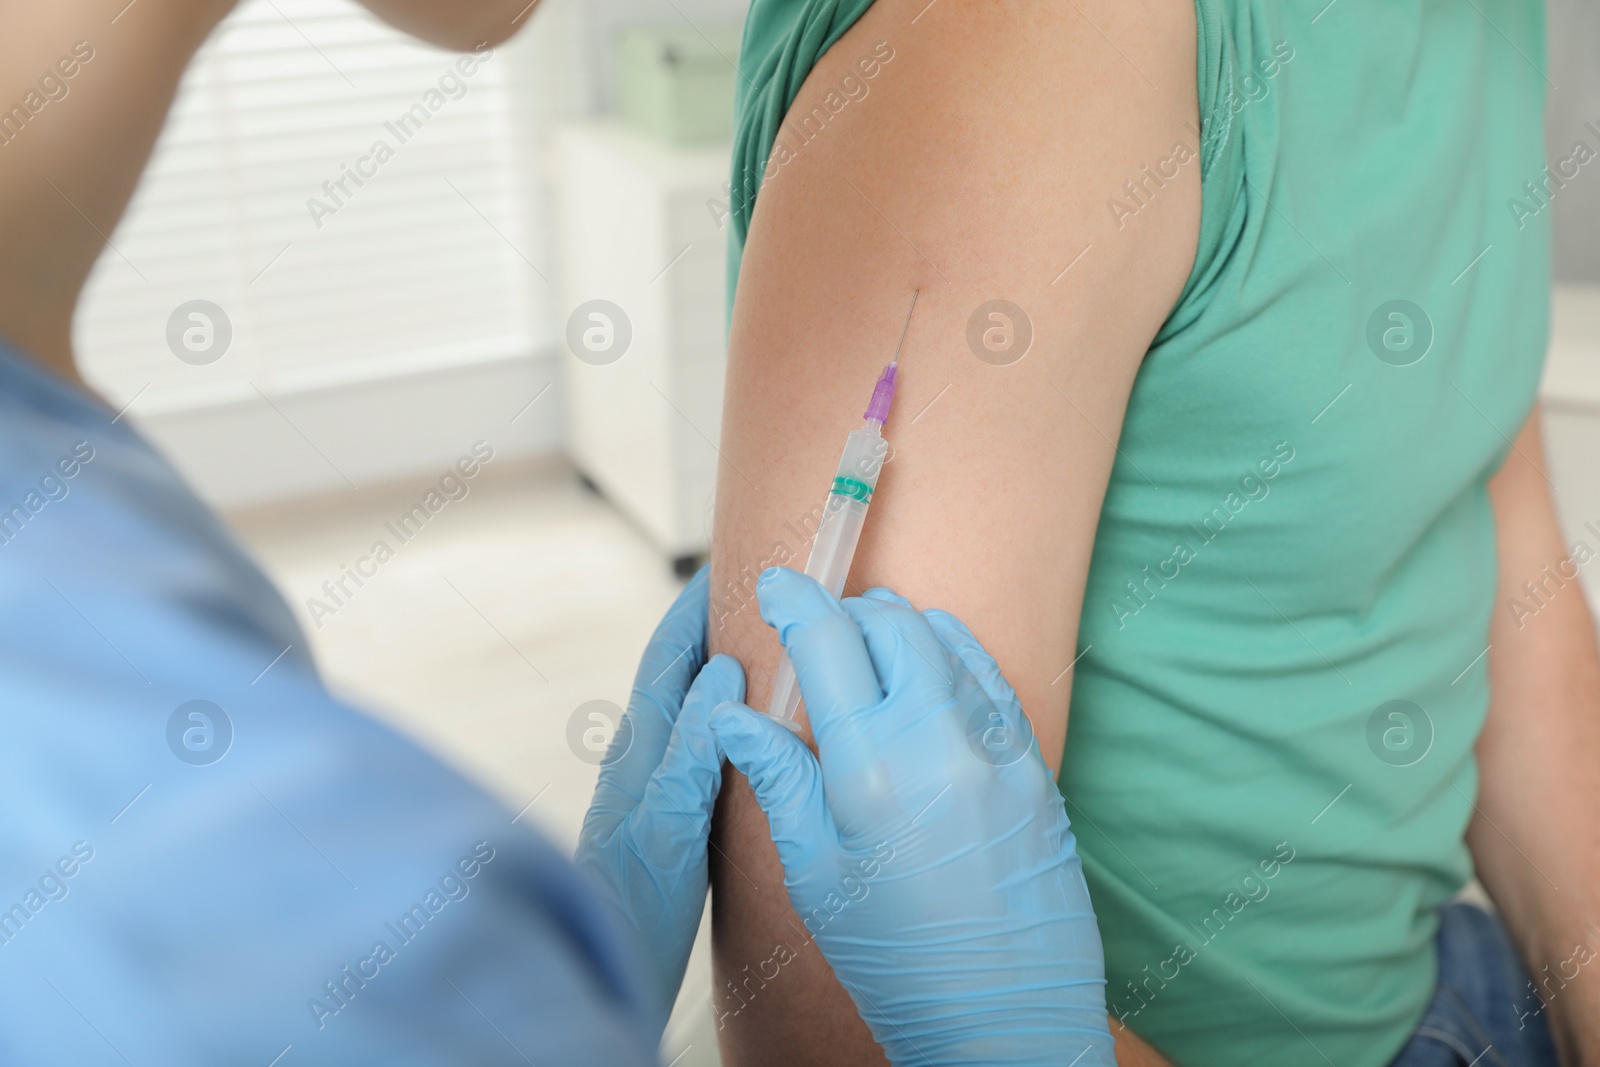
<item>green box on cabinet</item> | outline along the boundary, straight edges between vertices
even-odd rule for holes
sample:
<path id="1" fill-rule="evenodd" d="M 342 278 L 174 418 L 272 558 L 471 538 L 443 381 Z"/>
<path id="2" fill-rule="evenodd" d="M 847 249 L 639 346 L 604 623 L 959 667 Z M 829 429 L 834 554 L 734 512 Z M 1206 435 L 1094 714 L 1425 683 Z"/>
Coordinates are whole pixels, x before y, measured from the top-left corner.
<path id="1" fill-rule="evenodd" d="M 630 125 L 675 145 L 730 139 L 732 134 L 734 89 L 741 28 L 738 24 L 718 23 L 699 27 L 632 27 L 620 30 L 616 44 L 617 95 L 619 115 Z"/>

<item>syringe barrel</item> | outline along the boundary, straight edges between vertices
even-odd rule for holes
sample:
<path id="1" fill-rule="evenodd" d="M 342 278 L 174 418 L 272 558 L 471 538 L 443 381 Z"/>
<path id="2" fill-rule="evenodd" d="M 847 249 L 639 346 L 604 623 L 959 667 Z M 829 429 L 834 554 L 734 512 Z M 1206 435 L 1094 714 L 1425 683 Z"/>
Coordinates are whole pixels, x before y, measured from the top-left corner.
<path id="1" fill-rule="evenodd" d="M 843 590 L 888 447 L 880 432 L 881 424 L 870 418 L 863 428 L 850 433 L 804 571 L 837 598 Z M 792 664 L 786 654 L 781 658 L 773 684 L 769 715 L 792 726 L 800 701 L 800 695 Z"/>

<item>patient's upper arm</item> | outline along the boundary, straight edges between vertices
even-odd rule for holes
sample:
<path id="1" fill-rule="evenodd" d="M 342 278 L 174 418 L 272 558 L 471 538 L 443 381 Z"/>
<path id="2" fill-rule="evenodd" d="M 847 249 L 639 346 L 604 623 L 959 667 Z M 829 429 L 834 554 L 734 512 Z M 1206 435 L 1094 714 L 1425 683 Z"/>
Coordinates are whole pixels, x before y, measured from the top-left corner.
<path id="1" fill-rule="evenodd" d="M 1118 229 L 1107 201 L 1132 202 L 1121 187 L 1182 143 L 1194 147 L 1193 32 L 1172 16 L 1154 20 L 1080 4 L 1116 48 L 1068 3 L 937 5 L 909 26 L 922 4 L 882 0 L 822 59 L 797 102 L 797 109 L 883 39 L 895 53 L 860 99 L 797 151 L 759 193 L 742 267 L 732 325 L 714 556 L 718 583 L 769 561 L 779 543 L 805 556 L 796 531 L 826 493 L 846 432 L 858 425 L 875 377 L 894 351 L 915 288 L 921 292 L 901 359 L 900 392 L 886 434 L 892 446 L 850 584 L 889 584 L 919 604 L 945 607 L 964 619 L 999 658 L 1035 722 L 1047 760 L 1059 761 L 1069 686 L 1057 677 L 1073 658 L 1079 603 L 1101 498 L 1133 373 L 1189 273 L 1198 226 L 1198 166 L 1185 167 Z M 751 608 L 719 584 L 715 645 L 740 657 L 752 674 L 751 697 L 760 702 L 779 645 Z M 1026 325 L 1013 322 L 1010 352 L 969 345 L 973 313 L 995 299 L 1009 301 L 1031 322 L 1031 346 L 1015 359 Z M 978 332 L 1003 347 L 1007 325 L 981 314 Z"/>
<path id="2" fill-rule="evenodd" d="M 1198 162 L 1132 200 L 1124 188 L 1184 146 L 1197 150 L 1193 7 L 1177 3 L 879 0 L 813 70 L 790 115 L 811 107 L 882 40 L 892 52 L 868 91 L 807 142 L 765 182 L 754 210 L 733 312 L 714 545 L 712 649 L 736 654 L 748 668 L 752 706 L 763 707 L 780 647 L 739 582 L 791 551 L 804 566 L 803 529 L 826 494 L 845 434 L 857 425 L 876 374 L 893 352 L 915 289 L 921 292 L 900 359 L 900 392 L 885 433 L 892 445 L 848 587 L 888 584 L 920 606 L 943 606 L 967 622 L 1014 682 L 1052 767 L 1061 759 L 1081 599 L 1097 518 L 1130 388 L 1141 358 L 1181 290 L 1192 264 L 1199 222 Z M 720 814 L 715 898 L 719 984 L 768 958 L 776 940 L 804 935 L 786 902 L 763 820 L 746 793 L 731 786 Z M 802 1033 L 824 1063 L 856 1062 L 845 1049 L 864 1033 L 812 948 L 780 975 L 774 995 L 721 1005 L 727 1062 L 809 1062 L 783 1035 Z M 1008 351 L 1005 322 L 974 313 L 997 299 L 1015 305 Z M 1119 223 L 1108 203 L 1142 206 Z"/>

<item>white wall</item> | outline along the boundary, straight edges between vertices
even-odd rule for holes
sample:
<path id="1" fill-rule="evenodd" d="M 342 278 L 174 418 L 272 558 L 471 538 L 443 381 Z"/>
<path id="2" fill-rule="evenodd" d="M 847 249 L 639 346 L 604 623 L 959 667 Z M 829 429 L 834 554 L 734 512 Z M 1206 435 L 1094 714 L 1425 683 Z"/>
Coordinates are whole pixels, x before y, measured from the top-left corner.
<path id="1" fill-rule="evenodd" d="M 1584 128 L 1589 121 L 1600 129 L 1600 7 L 1591 0 L 1548 0 L 1549 37 L 1548 76 L 1556 87 L 1549 90 L 1546 125 L 1547 155 L 1552 162 L 1568 153 L 1574 141 L 1583 138 L 1591 147 L 1600 151 L 1600 136 Z M 1557 280 L 1600 284 L 1600 160 L 1583 167 L 1578 178 L 1559 191 L 1553 205 L 1554 225 L 1554 267 Z"/>

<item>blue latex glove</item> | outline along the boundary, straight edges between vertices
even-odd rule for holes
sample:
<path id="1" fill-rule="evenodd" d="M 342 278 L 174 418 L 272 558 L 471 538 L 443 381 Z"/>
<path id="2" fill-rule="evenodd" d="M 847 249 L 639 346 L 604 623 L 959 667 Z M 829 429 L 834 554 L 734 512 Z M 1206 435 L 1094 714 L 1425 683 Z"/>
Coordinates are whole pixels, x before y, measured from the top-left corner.
<path id="1" fill-rule="evenodd" d="M 714 802 L 720 788 L 722 755 L 708 724 L 709 714 L 719 703 L 744 699 L 744 674 L 736 659 L 717 655 L 701 670 L 706 651 L 709 577 L 703 567 L 659 624 L 640 662 L 628 708 L 603 762 L 598 785 L 581 833 L 576 861 L 605 884 L 622 919 L 635 930 L 640 958 L 647 961 L 645 988 L 660 1033 L 672 1008 L 702 916 L 708 885 L 707 841 Z"/>
<path id="2" fill-rule="evenodd" d="M 776 628 L 794 664 L 818 748 L 817 758 L 795 734 L 741 704 L 719 706 L 710 720 L 729 760 L 750 779 L 784 863 L 789 898 L 892 1063 L 1114 1067 L 1105 1009 L 1102 943 L 1061 796 L 1038 750 L 1014 691 L 970 631 L 947 612 L 919 612 L 883 588 L 840 602 L 803 574 L 776 568 L 762 574 L 757 590 L 763 619 Z"/>

